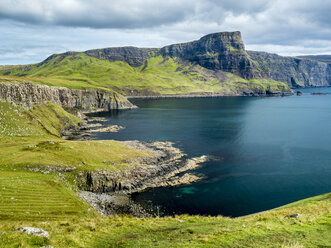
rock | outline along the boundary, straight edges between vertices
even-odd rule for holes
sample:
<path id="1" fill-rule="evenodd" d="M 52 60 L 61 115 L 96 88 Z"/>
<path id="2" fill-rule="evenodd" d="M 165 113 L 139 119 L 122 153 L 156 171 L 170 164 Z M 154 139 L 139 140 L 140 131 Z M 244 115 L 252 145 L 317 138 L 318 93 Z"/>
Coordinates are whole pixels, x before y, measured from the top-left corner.
<path id="1" fill-rule="evenodd" d="M 145 211 L 145 209 L 130 199 L 132 198 L 128 195 L 119 193 L 111 194 L 106 194 L 102 193 L 102 194 L 84 191 L 83 191 L 78 194 L 82 198 L 92 206 L 96 211 L 105 216 L 117 214 L 130 214 L 137 217 L 148 217 L 151 215 Z"/>
<path id="2" fill-rule="evenodd" d="M 173 147 L 171 142 L 149 142 L 127 141 L 126 144 L 130 147 L 146 151 L 155 155 L 152 157 L 138 158 L 126 162 L 137 165 L 129 169 L 121 172 L 119 171 L 113 172 L 106 170 L 98 170 L 81 173 L 77 176 L 80 188 L 83 190 L 97 193 L 120 192 L 130 194 L 144 191 L 154 187 L 169 186 L 173 186 L 191 183 L 201 179 L 204 177 L 187 173 L 179 177 L 178 175 L 186 171 L 195 169 L 200 166 L 199 164 L 204 162 L 208 158 L 205 156 L 188 159 L 183 159 L 184 155 L 178 148 Z M 103 162 L 107 165 L 107 160 Z"/>
<path id="3" fill-rule="evenodd" d="M 274 80 L 287 83 L 291 87 L 300 87 L 323 86 L 329 86 L 331 83 L 331 64 L 321 62 L 304 58 L 288 57 L 281 56 L 274 54 L 263 52 L 251 51 L 247 51 L 248 55 L 255 63 L 253 63 L 254 69 L 257 70 L 261 77 L 274 79 Z"/>
<path id="4" fill-rule="evenodd" d="M 27 233 L 29 235 L 39 236 L 42 237 L 49 238 L 49 233 L 46 231 L 40 228 L 32 227 L 24 227 L 16 229 L 15 230 Z"/>
<path id="5" fill-rule="evenodd" d="M 296 95 L 299 96 L 303 95 L 304 94 L 300 91 L 296 91 Z"/>
<path id="6" fill-rule="evenodd" d="M 106 127 L 94 129 L 89 130 L 89 132 L 117 132 L 122 129 L 124 129 L 124 127 L 117 125 L 111 125 Z"/>
<path id="7" fill-rule="evenodd" d="M 125 98 L 117 93 L 113 93 L 101 90 L 92 89 L 86 90 L 70 89 L 63 87 L 52 87 L 44 85 L 36 85 L 29 82 L 21 82 L 16 84 L 0 82 L 0 101 L 5 102 L 9 102 L 28 108 L 32 108 L 33 104 L 49 102 L 59 105 L 64 108 L 72 108 L 79 109 L 91 112 L 98 110 L 108 111 L 112 109 L 131 109 L 136 107 Z"/>
<path id="8" fill-rule="evenodd" d="M 234 32 L 225 32 L 209 34 L 196 41 L 179 44 L 176 44 L 164 47 L 159 52 L 164 56 L 176 57 L 181 59 L 196 63 L 203 67 L 213 70 L 220 70 L 236 74 L 244 78 L 249 79 L 254 77 L 253 65 L 248 55 L 245 50 L 244 44 L 242 40 L 240 31 Z"/>
<path id="9" fill-rule="evenodd" d="M 301 216 L 301 214 L 297 213 L 295 214 L 288 215 L 285 217 L 292 218 L 297 218 Z"/>

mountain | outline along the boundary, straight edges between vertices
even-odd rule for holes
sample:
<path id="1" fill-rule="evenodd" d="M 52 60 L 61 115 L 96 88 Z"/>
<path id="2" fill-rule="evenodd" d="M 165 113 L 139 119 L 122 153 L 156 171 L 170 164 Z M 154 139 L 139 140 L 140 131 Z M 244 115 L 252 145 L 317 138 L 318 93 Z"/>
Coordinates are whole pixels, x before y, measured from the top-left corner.
<path id="1" fill-rule="evenodd" d="M 84 52 L 69 52 L 52 55 L 41 63 L 19 66 L 0 66 L 0 77 L 22 77 L 36 83 L 80 89 L 95 88 L 113 91 L 129 96 L 186 95 L 273 95 L 290 94 L 290 87 L 326 86 L 331 84 L 330 80 L 331 70 L 327 63 L 305 58 L 282 57 L 278 55 L 261 52 L 246 51 L 239 31 L 215 33 L 207 35 L 195 41 L 185 43 L 169 45 L 162 48 L 151 48 L 121 47 L 89 50 Z"/>

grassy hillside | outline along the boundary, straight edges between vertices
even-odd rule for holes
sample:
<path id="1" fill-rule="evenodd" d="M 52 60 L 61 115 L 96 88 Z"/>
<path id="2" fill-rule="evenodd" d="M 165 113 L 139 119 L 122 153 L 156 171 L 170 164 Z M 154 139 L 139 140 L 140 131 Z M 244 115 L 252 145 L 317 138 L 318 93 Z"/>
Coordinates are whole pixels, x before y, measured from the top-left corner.
<path id="1" fill-rule="evenodd" d="M 1 181 L 0 193 L 3 194 L 0 211 L 6 212 L 0 216 L 0 247 L 39 247 L 45 245 L 51 245 L 55 247 L 174 247 L 289 247 L 330 247 L 331 243 L 330 233 L 331 225 L 331 218 L 330 213 L 331 207 L 330 200 L 331 194 L 327 194 L 314 199 L 307 200 L 303 203 L 253 215 L 234 219 L 220 217 L 182 216 L 159 218 L 137 218 L 126 216 L 103 217 L 98 215 L 76 197 L 70 189 L 58 185 L 58 180 L 54 176 L 42 175 L 34 175 L 30 177 L 25 173 L 14 172 L 5 174 L 6 181 Z M 42 228 L 50 233 L 50 239 L 31 236 L 12 230 L 24 226 L 32 226 Z M 286 216 L 300 212 L 299 218 L 291 218 Z M 18 181 L 18 187 L 13 189 L 11 183 Z"/>
<path id="2" fill-rule="evenodd" d="M 104 141 L 70 141 L 61 139 L 60 134 L 63 129 L 69 126 L 76 126 L 81 120 L 70 114 L 60 107 L 53 104 L 40 104 L 29 110 L 25 110 L 9 103 L 0 103 L 0 165 L 19 168 L 51 166 L 74 167 L 81 170 L 92 170 L 98 168 L 105 168 L 111 170 L 123 169 L 133 165 L 133 162 L 126 162 L 141 157 L 148 157 L 152 155 L 136 149 L 130 148 L 120 142 L 110 140 Z"/>
<path id="3" fill-rule="evenodd" d="M 103 88 L 112 89 L 125 95 L 175 94 L 208 93 L 214 93 L 235 94 L 244 90 L 256 90 L 263 93 L 267 91 L 278 92 L 289 90 L 286 84 L 266 79 L 260 79 L 246 80 L 233 74 L 219 71 L 217 73 L 199 66 L 188 63 L 183 63 L 176 58 L 164 57 L 160 56 L 149 58 L 144 64 L 139 67 L 132 67 L 128 63 L 121 61 L 112 62 L 88 56 L 84 53 L 74 53 L 76 54 L 65 55 L 61 54 L 53 56 L 49 59 L 41 63 L 37 64 L 22 66 L 6 66 L 0 67 L 0 75 L 23 77 L 34 82 L 49 85 L 80 89 L 85 88 Z"/>

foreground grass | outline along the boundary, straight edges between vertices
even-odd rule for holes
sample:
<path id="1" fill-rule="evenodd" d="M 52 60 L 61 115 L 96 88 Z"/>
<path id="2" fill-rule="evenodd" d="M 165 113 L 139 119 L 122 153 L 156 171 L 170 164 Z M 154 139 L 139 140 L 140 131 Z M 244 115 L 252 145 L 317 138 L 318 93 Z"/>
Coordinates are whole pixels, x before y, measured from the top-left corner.
<path id="1" fill-rule="evenodd" d="M 6 66 L 0 67 L 0 75 L 6 75 L 0 77 L 0 81 L 20 80 L 24 79 L 40 84 L 46 84 L 52 86 L 62 86 L 70 88 L 84 89 L 89 88 L 98 88 L 112 90 L 127 95 L 139 95 L 160 94 L 169 95 L 173 94 L 214 93 L 235 94 L 244 90 L 256 90 L 263 93 L 267 91 L 278 92 L 282 92 L 289 89 L 286 84 L 267 79 L 258 79 L 246 80 L 233 74 L 220 71 L 218 78 L 214 72 L 206 69 L 197 65 L 190 64 L 184 65 L 175 58 L 157 56 L 146 60 L 144 64 L 139 67 L 132 67 L 125 62 L 119 61 L 112 62 L 91 57 L 83 53 L 75 53 L 77 54 L 65 56 L 61 54 L 54 56 L 50 59 L 42 63 L 32 65 L 20 66 Z"/>
<path id="2" fill-rule="evenodd" d="M 0 234 L 0 247 L 39 247 L 45 244 L 49 244 L 55 247 L 331 247 L 330 229 L 331 231 L 330 214 L 331 207 L 330 200 L 324 200 L 330 198 L 331 194 L 327 194 L 317 199 L 311 199 L 295 207 L 288 207 L 234 219 L 222 217 L 182 216 L 159 218 L 145 218 L 141 219 L 128 216 L 101 217 L 96 215 L 92 217 L 64 216 L 58 219 L 44 221 L 36 220 L 12 220 L 0 221 L 0 230 L 5 233 Z M 36 226 L 48 231 L 50 235 L 50 240 L 39 239 L 11 230 L 24 226 Z M 291 218 L 286 216 L 296 213 L 300 213 L 299 218 Z M 90 215 L 94 214 L 90 211 Z"/>

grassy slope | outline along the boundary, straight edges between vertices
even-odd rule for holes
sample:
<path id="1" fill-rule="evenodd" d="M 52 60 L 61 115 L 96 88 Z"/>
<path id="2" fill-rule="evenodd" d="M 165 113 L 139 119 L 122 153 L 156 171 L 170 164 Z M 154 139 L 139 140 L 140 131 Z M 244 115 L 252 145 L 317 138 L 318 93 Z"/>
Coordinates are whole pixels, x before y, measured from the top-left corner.
<path id="1" fill-rule="evenodd" d="M 97 215 L 92 211 L 86 211 L 87 206 L 84 210 L 84 204 L 81 203 L 81 211 L 77 214 L 61 214 L 59 218 L 53 219 L 41 218 L 37 215 L 35 219 L 7 219 L 0 222 L 0 230 L 5 233 L 0 234 L 0 247 L 39 247 L 43 245 L 50 244 L 56 247 L 186 247 L 331 247 L 330 231 L 331 227 L 330 220 L 331 205 L 329 200 L 320 200 L 331 197 L 328 193 L 316 200 L 312 199 L 298 206 L 269 211 L 249 216 L 233 219 L 221 217 L 181 216 L 161 218 L 148 218 L 140 219 L 127 216 L 102 217 Z M 42 228 L 50 233 L 50 240 L 30 236 L 11 230 L 24 226 L 34 226 Z M 300 218 L 289 218 L 285 216 L 296 213 L 301 213 Z M 9 209 L 15 205 L 8 205 Z M 70 206 L 74 200 L 71 198 Z M 84 218 L 82 215 L 87 212 Z M 76 206 L 80 205 L 76 202 Z"/>
<path id="2" fill-rule="evenodd" d="M 199 66 L 190 64 L 185 66 L 174 59 L 168 57 L 164 58 L 161 56 L 149 58 L 146 63 L 136 68 L 129 65 L 125 62 L 118 61 L 114 62 L 94 58 L 82 53 L 77 54 L 64 57 L 59 54 L 51 59 L 39 64 L 23 66 L 8 66 L 0 67 L 0 74 L 10 76 L 15 76 L 24 77 L 38 83 L 56 86 L 63 86 L 71 88 L 110 88 L 125 95 L 148 94 L 184 94 L 210 92 L 210 93 L 223 92 L 228 94 L 240 92 L 244 89 L 249 88 L 263 92 L 267 90 L 278 91 L 289 90 L 285 84 L 271 80 L 264 79 L 260 80 L 255 79 L 251 80 L 246 80 L 230 73 L 220 72 L 222 80 L 218 79 L 213 73 Z"/>
<path id="3" fill-rule="evenodd" d="M 18 168 L 27 166 L 40 167 L 48 165 L 58 166 L 73 167 L 82 170 L 90 170 L 98 168 L 103 168 L 111 170 L 117 170 L 126 168 L 133 165 L 131 161 L 133 158 L 151 156 L 150 154 L 134 149 L 128 149 L 125 145 L 120 142 L 110 140 L 106 141 L 69 141 L 60 139 L 60 133 L 62 129 L 68 126 L 76 125 L 81 121 L 58 106 L 53 104 L 43 104 L 37 105 L 32 109 L 27 111 L 19 107 L 15 107 L 8 103 L 0 103 L 0 165 L 4 165 Z"/>

